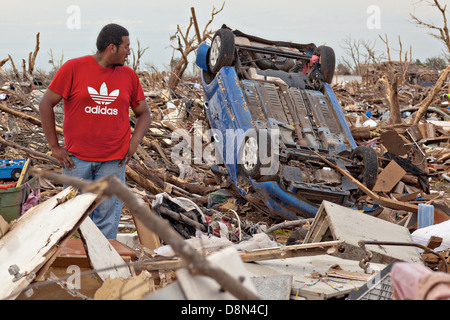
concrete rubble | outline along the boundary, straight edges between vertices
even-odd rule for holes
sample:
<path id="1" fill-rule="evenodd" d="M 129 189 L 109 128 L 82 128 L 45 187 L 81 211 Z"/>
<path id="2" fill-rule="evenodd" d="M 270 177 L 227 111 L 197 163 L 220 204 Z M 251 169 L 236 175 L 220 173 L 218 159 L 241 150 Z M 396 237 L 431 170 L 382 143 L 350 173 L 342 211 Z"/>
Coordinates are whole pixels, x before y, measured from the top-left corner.
<path id="1" fill-rule="evenodd" d="M 207 124 L 198 79 L 183 80 L 173 92 L 165 87 L 165 73 L 141 71 L 139 75 L 154 119 L 142 144 L 127 168 L 127 186 L 149 212 L 165 220 L 187 243 L 212 264 L 241 279 L 241 285 L 265 300 L 373 300 L 449 298 L 450 206 L 450 122 L 449 101 L 439 98 L 450 89 L 445 84 L 429 108 L 429 113 L 418 124 L 413 124 L 414 108 L 402 112 L 402 124 L 390 125 L 386 100 L 374 81 L 337 83 L 333 85 L 357 144 L 370 146 L 377 151 L 380 169 L 377 185 L 371 190 L 362 190 L 358 208 L 346 208 L 324 200 L 317 215 L 302 220 L 282 221 L 267 213 L 258 199 L 242 199 L 220 169 L 199 161 L 183 164 L 174 163 L 171 156 L 180 143 L 178 132 L 206 132 Z M 118 240 L 107 240 L 97 233 L 88 216 L 99 199 L 95 194 L 81 195 L 44 176 L 38 174 L 39 170 L 60 173 L 61 169 L 49 152 L 39 120 L 38 103 L 49 80 L 42 77 L 31 82 L 17 82 L 2 74 L 0 97 L 0 159 L 27 159 L 28 167 L 21 172 L 20 184 L 0 192 L 16 192 L 20 202 L 10 205 L 16 216 L 5 215 L 7 205 L 0 201 L 0 298 L 21 300 L 44 299 L 67 299 L 226 300 L 237 299 L 209 277 L 192 273 L 192 265 L 178 257 L 177 252 L 124 205 Z M 419 105 L 433 87 L 421 86 L 419 79 L 436 82 L 440 74 L 414 70 L 413 83 L 399 89 L 401 110 Z M 374 118 L 370 119 L 365 115 L 368 105 L 375 107 Z M 430 285 L 431 275 L 441 286 Z M 407 282 L 405 274 L 415 280 L 414 284 Z M 208 147 L 208 141 L 202 140 L 202 148 Z"/>

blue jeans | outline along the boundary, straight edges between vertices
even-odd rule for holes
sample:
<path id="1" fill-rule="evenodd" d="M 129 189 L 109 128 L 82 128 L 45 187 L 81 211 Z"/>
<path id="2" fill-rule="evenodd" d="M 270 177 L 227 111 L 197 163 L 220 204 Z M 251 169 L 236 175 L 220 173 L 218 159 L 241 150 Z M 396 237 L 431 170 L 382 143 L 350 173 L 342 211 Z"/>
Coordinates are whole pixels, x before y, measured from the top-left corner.
<path id="1" fill-rule="evenodd" d="M 120 168 L 118 165 L 121 160 L 116 160 L 100 162 L 92 161 L 85 161 L 72 156 L 71 156 L 76 168 L 70 170 L 66 168 L 62 170 L 62 174 L 64 175 L 81 178 L 87 180 L 97 180 L 103 177 L 110 176 L 115 176 L 125 184 L 125 171 L 126 167 L 125 162 Z M 90 217 L 107 239 L 115 239 L 117 235 L 122 209 L 122 201 L 116 196 L 105 198 L 90 215 Z"/>

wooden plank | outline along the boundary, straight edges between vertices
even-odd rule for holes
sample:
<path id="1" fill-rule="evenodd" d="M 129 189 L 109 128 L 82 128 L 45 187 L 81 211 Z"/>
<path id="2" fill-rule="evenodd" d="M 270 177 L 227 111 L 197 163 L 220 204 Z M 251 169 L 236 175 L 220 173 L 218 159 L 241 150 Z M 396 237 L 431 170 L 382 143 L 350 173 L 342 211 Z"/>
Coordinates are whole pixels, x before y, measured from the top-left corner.
<path id="1" fill-rule="evenodd" d="M 258 249 L 248 252 L 240 252 L 241 259 L 245 262 L 252 262 L 269 260 L 290 258 L 291 257 L 310 256 L 328 254 L 334 254 L 339 247 L 345 242 L 342 241 L 329 241 L 331 242 L 312 243 L 288 246 Z M 154 261 L 148 261 L 143 262 L 140 268 L 148 270 L 175 270 L 186 266 L 184 261 L 175 257 L 158 257 L 159 261 L 155 258 Z"/>
<path id="2" fill-rule="evenodd" d="M 374 203 L 383 206 L 385 206 L 392 209 L 403 210 L 408 211 L 406 212 L 418 213 L 418 205 L 399 201 L 397 200 L 391 199 L 384 197 L 379 197 L 375 199 L 374 198 Z"/>
<path id="3" fill-rule="evenodd" d="M 335 165 L 323 157 L 318 153 L 311 149 L 310 150 L 324 161 L 333 168 L 340 172 L 342 175 L 346 177 L 351 181 L 361 190 L 373 199 L 375 204 L 378 204 L 394 209 L 404 210 L 409 212 L 418 213 L 418 206 L 411 204 L 393 200 L 385 197 L 380 196 L 368 188 L 355 178 L 348 172 L 340 167 Z"/>
<path id="4" fill-rule="evenodd" d="M 402 201 L 402 202 L 406 201 L 410 201 L 415 199 L 418 198 L 422 197 L 423 193 L 422 191 L 417 191 L 410 194 L 406 194 L 395 196 L 394 194 L 394 196 L 398 201 Z"/>
<path id="5" fill-rule="evenodd" d="M 337 252 L 339 246 L 343 245 L 343 241 L 328 241 L 330 242 L 312 243 L 279 247 L 273 248 L 257 249 L 250 252 L 245 253 L 241 253 L 241 259 L 245 262 L 253 262 L 258 261 L 278 259 L 282 259 L 294 257 L 306 256 L 321 255 L 326 253 L 333 254 Z"/>
<path id="6" fill-rule="evenodd" d="M 133 220 L 136 227 L 139 239 L 139 242 L 144 246 L 152 250 L 154 250 L 160 247 L 161 246 L 161 242 L 158 236 L 150 229 L 143 224 L 139 219 L 135 219 L 134 214 L 133 216 Z M 146 202 L 145 206 L 149 207 L 149 206 Z"/>
<path id="7" fill-rule="evenodd" d="M 330 268 L 326 273 L 327 276 L 335 277 L 344 279 L 355 280 L 363 281 L 367 282 L 372 276 L 373 278 L 373 274 L 367 274 L 360 272 L 348 271 L 343 269 L 338 265 L 334 265 L 330 267 Z"/>
<path id="8" fill-rule="evenodd" d="M 16 187 L 20 187 L 22 184 L 28 180 L 28 177 L 30 169 L 30 164 L 31 160 L 29 158 L 25 163 L 23 167 L 19 178 L 16 184 Z"/>
<path id="9" fill-rule="evenodd" d="M 26 275 L 36 273 L 46 262 L 48 258 L 48 254 L 58 245 L 61 239 L 67 235 L 79 221 L 89 209 L 96 199 L 97 195 L 89 193 L 82 194 L 70 199 L 63 203 L 58 204 L 58 200 L 64 197 L 72 191 L 72 188 L 66 188 L 58 194 L 46 201 L 30 209 L 25 215 L 21 216 L 4 237 L 0 239 L 0 277 L 1 281 L 0 292 L 0 299 L 14 299 L 31 281 L 25 276 L 20 277 L 21 274 Z M 9 273 L 9 267 L 15 264 L 19 270 L 19 279 L 13 282 L 14 276 Z"/>
<path id="10" fill-rule="evenodd" d="M 393 160 L 382 170 L 377 179 L 376 183 L 372 190 L 376 192 L 390 192 L 394 187 L 402 178 L 406 173 L 404 169 Z"/>
<path id="11" fill-rule="evenodd" d="M 101 279 L 104 281 L 109 278 L 127 278 L 132 276 L 131 272 L 127 264 L 114 248 L 108 240 L 89 217 L 86 217 L 79 229 L 86 246 L 86 250 L 92 265 Z"/>

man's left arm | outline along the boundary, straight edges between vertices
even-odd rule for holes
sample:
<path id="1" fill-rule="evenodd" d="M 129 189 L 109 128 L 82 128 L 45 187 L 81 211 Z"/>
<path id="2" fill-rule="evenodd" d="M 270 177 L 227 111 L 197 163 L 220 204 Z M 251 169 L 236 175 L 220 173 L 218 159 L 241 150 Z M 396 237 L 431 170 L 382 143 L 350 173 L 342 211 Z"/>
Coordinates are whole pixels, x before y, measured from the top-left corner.
<path id="1" fill-rule="evenodd" d="M 126 155 L 119 164 L 120 167 L 123 163 L 128 164 L 131 158 L 136 151 L 143 138 L 147 132 L 150 124 L 152 120 L 150 111 L 148 106 L 145 100 L 141 100 L 136 108 L 132 109 L 136 117 L 136 122 L 135 126 L 134 131 L 131 138 L 128 151 Z"/>

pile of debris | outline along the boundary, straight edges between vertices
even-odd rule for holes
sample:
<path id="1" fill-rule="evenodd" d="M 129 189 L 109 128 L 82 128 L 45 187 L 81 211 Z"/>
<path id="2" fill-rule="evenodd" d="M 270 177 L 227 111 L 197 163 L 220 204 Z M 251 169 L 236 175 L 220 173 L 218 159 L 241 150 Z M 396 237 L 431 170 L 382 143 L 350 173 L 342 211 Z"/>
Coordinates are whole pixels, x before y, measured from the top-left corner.
<path id="1" fill-rule="evenodd" d="M 392 277 L 404 267 L 418 279 L 429 272 L 447 276 L 450 239 L 445 227 L 450 217 L 449 173 L 450 135 L 448 120 L 425 118 L 415 125 L 410 122 L 412 112 L 405 115 L 404 122 L 393 126 L 383 122 L 386 102 L 373 88 L 356 83 L 337 84 L 335 89 L 358 145 L 369 145 L 377 151 L 380 164 L 379 178 L 371 191 L 361 184 L 360 210 L 352 210 L 324 200 L 315 218 L 282 222 L 269 214 L 257 199 L 243 199 L 219 169 L 202 162 L 174 163 L 173 154 L 192 151 L 195 143 L 182 134 L 208 130 L 200 88 L 194 82 L 181 82 L 176 92 L 166 89 L 167 76 L 163 73 L 140 72 L 139 76 L 154 119 L 141 145 L 125 170 L 130 200 L 125 201 L 118 240 L 105 240 L 89 219 L 89 214 L 108 189 L 95 184 L 89 185 L 89 192 L 77 193 L 76 188 L 88 188 L 85 184 L 64 189 L 59 164 L 51 155 L 40 124 L 38 105 L 48 81 L 18 82 L 3 78 L 0 91 L 0 159 L 23 159 L 27 165 L 22 169 L 20 182 L 8 190 L 19 201 L 10 206 L 0 201 L 0 247 L 1 299 L 240 299 L 260 297 L 264 299 L 392 299 L 402 286 L 400 278 Z M 406 107 L 426 97 L 429 89 L 415 85 L 399 88 Z M 364 125 L 369 119 L 364 115 L 367 105 L 376 106 L 375 126 Z M 17 212 L 12 218 L 1 219 L 7 205 Z M 418 298 L 418 291 L 411 289 L 408 295 L 395 296 L 401 298 Z M 59 107 L 58 125 L 62 128 L 63 109 Z M 426 271 L 408 268 L 411 264 L 426 267 Z M 208 143 L 206 138 L 201 141 L 202 151 Z M 440 99 L 435 107 L 444 110 Z M 116 181 L 102 181 L 112 187 Z M 178 150 L 181 141 L 187 144 Z"/>

